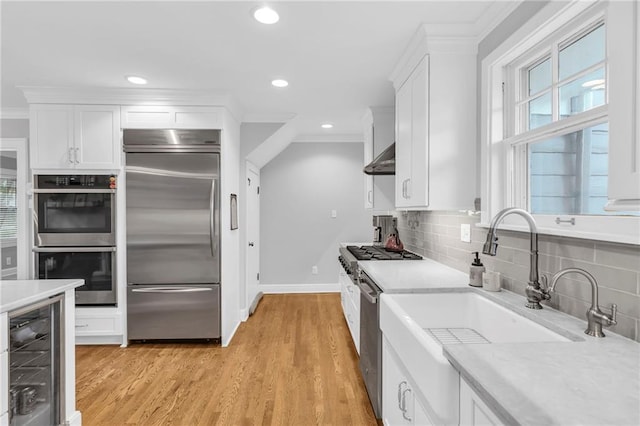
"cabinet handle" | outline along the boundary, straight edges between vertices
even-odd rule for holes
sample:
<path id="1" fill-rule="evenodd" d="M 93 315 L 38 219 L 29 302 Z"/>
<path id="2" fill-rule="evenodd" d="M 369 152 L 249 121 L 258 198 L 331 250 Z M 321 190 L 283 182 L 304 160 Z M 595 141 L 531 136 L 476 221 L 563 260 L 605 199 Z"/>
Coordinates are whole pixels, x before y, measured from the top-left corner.
<path id="1" fill-rule="evenodd" d="M 371 190 L 369 190 L 367 194 L 367 199 L 369 203 L 373 203 L 372 197 L 373 195 L 373 191 Z"/>
<path id="2" fill-rule="evenodd" d="M 73 154 L 73 148 L 68 148 L 68 159 L 69 163 L 73 164 L 74 163 Z"/>
<path id="3" fill-rule="evenodd" d="M 402 184 L 403 198 L 407 199 L 410 198 L 409 193 L 409 185 L 410 179 L 408 178 L 404 180 Z"/>
<path id="4" fill-rule="evenodd" d="M 412 391 L 408 386 L 402 393 L 402 414 L 404 419 L 408 421 L 412 421 L 412 418 L 408 417 L 406 413 L 407 412 L 406 403 L 406 394 L 407 392 L 411 393 Z"/>
<path id="5" fill-rule="evenodd" d="M 79 148 L 75 148 L 75 163 L 78 164 L 81 162 L 78 160 L 79 154 Z"/>
<path id="6" fill-rule="evenodd" d="M 402 397 L 403 393 L 402 389 L 403 385 L 407 385 L 407 381 L 403 381 L 398 384 L 398 397 L 397 395 L 398 403 L 398 408 L 403 411 L 404 411 L 404 409 L 402 403 Z"/>
<path id="7" fill-rule="evenodd" d="M 88 327 L 88 324 L 79 324 L 74 327 L 76 328 L 84 328 Z"/>
<path id="8" fill-rule="evenodd" d="M 407 199 L 411 198 L 412 193 L 411 188 L 411 179 L 409 178 L 405 181 L 407 181 L 406 188 L 406 197 Z"/>

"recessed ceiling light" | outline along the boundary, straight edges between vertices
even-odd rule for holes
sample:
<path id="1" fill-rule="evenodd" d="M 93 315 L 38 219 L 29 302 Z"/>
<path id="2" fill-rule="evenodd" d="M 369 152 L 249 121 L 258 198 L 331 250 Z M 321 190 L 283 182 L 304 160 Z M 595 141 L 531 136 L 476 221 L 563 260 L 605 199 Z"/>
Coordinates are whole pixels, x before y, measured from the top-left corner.
<path id="1" fill-rule="evenodd" d="M 593 80 L 589 80 L 582 84 L 582 87 L 586 88 L 590 88 L 596 86 L 602 85 L 606 82 L 605 81 L 604 79 L 595 79 Z"/>
<path id="2" fill-rule="evenodd" d="M 254 18 L 259 22 L 265 24 L 273 24 L 279 21 L 279 17 L 278 13 L 272 9 L 266 6 L 259 8 L 254 11 Z"/>
<path id="3" fill-rule="evenodd" d="M 283 87 L 287 87 L 289 83 L 288 82 L 288 81 L 281 79 L 276 79 L 271 82 L 271 83 L 273 86 L 282 88 Z"/>
<path id="4" fill-rule="evenodd" d="M 333 128 L 333 124 L 329 123 L 325 123 L 320 126 L 325 129 L 329 129 Z"/>
<path id="5" fill-rule="evenodd" d="M 127 76 L 126 78 L 130 83 L 139 85 L 143 85 L 147 84 L 147 80 L 145 78 L 137 76 L 132 76 L 134 75 L 130 76 Z"/>

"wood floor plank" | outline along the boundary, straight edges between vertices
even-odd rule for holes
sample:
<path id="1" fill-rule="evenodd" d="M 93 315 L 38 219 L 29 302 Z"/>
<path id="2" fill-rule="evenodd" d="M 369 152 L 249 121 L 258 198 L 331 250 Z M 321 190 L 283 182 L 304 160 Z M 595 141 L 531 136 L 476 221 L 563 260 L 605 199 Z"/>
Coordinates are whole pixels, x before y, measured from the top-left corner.
<path id="1" fill-rule="evenodd" d="M 240 325 L 231 344 L 226 348 L 204 343 L 158 343 L 134 344 L 126 348 L 111 346 L 78 346 L 76 350 L 77 404 L 85 425 L 283 425 L 301 426 L 310 425 L 360 426 L 377 425 L 358 368 L 358 359 L 341 311 L 340 297 L 336 294 L 265 295 L 254 315 Z"/>

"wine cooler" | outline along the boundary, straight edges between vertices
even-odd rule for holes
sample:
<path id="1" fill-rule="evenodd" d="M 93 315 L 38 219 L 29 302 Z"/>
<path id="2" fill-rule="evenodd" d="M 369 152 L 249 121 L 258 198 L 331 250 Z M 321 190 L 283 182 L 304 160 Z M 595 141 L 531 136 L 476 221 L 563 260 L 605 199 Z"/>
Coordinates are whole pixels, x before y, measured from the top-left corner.
<path id="1" fill-rule="evenodd" d="M 61 409 L 63 373 L 61 369 L 63 359 L 62 312 L 62 296 L 58 296 L 9 313 L 9 422 L 10 426 L 31 425 L 57 425 L 62 423 Z"/>

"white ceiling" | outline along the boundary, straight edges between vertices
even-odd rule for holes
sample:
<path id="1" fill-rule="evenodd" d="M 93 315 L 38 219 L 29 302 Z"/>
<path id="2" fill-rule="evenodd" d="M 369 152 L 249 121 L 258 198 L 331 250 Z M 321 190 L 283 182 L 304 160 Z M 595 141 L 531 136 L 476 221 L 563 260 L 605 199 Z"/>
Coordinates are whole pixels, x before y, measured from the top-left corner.
<path id="1" fill-rule="evenodd" d="M 205 91 L 233 96 L 241 107 L 246 121 L 275 121 L 269 117 L 296 116 L 297 135 L 339 135 L 361 133 L 361 117 L 368 106 L 393 105 L 393 89 L 389 76 L 418 27 L 423 23 L 440 27 L 444 24 L 458 24 L 480 39 L 513 9 L 518 2 L 500 1 L 359 1 L 355 2 L 335 1 L 281 1 L 270 3 L 281 16 L 276 25 L 260 25 L 250 14 L 259 1 L 172 1 L 106 1 L 40 2 L 3 0 L 1 4 L 1 105 L 4 110 L 28 107 L 19 86 L 126 88 L 132 86 L 124 80 L 127 74 L 141 75 L 149 79 L 148 89 L 177 89 Z M 291 83 L 286 89 L 277 89 L 269 85 L 273 78 L 285 78 Z M 327 131 L 319 127 L 322 122 L 332 122 L 335 128 Z"/>

